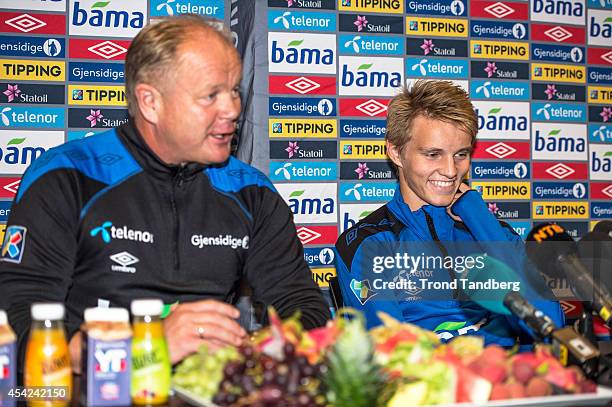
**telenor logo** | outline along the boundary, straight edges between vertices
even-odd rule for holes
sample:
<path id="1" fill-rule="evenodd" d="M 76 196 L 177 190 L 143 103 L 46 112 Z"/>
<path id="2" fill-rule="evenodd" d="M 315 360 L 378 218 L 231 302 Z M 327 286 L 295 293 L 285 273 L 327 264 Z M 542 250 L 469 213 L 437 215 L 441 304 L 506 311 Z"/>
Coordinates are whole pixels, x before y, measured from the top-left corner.
<path id="1" fill-rule="evenodd" d="M 143 243 L 154 243 L 154 235 L 147 231 L 136 230 L 128 229 L 127 226 L 117 227 L 113 226 L 112 221 L 105 221 L 101 226 L 91 229 L 90 236 L 95 237 L 99 235 L 106 244 L 110 243 L 112 239 L 136 241 Z"/>

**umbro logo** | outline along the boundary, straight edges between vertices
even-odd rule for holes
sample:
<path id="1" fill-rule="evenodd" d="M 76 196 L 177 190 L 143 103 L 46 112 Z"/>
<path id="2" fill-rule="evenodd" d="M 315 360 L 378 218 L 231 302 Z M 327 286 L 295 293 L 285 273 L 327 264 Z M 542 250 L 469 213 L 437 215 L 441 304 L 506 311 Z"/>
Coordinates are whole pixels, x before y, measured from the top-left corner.
<path id="1" fill-rule="evenodd" d="M 139 259 L 127 251 L 124 251 L 110 256 L 110 259 L 117 264 L 111 264 L 111 270 L 116 272 L 131 273 L 136 273 L 136 267 L 128 267 L 139 262 Z"/>

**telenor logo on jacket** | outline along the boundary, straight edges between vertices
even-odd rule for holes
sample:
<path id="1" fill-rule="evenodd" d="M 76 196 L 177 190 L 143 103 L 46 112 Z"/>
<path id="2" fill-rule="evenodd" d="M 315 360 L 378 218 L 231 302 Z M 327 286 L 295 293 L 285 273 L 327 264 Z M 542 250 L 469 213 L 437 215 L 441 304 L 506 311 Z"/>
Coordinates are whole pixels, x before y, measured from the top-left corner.
<path id="1" fill-rule="evenodd" d="M 110 243 L 112 239 L 127 240 L 135 241 L 145 243 L 154 243 L 154 235 L 148 231 L 134 230 L 130 229 L 126 226 L 114 227 L 111 221 L 105 221 L 101 226 L 93 228 L 90 232 L 90 236 L 94 237 L 99 235 L 105 243 Z"/>

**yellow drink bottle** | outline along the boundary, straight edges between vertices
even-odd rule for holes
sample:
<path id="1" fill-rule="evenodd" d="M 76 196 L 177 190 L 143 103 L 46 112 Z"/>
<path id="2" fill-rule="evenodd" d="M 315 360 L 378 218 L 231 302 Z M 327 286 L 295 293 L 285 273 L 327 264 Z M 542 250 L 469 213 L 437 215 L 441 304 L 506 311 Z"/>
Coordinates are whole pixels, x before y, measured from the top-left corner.
<path id="1" fill-rule="evenodd" d="M 39 407 L 52 407 L 69 406 L 72 392 L 72 374 L 70 357 L 63 322 L 65 310 L 62 303 L 38 303 L 31 306 L 32 324 L 29 339 L 26 347 L 24 377 L 24 386 L 29 388 L 41 386 L 52 387 L 49 391 L 44 390 L 33 393 L 33 397 L 28 400 L 28 405 Z M 42 396 L 48 398 L 43 401 Z"/>
<path id="2" fill-rule="evenodd" d="M 145 299 L 141 300 L 134 300 L 131 305 L 131 310 L 133 317 L 132 358 L 132 382 L 131 386 L 132 402 L 136 404 L 162 404 L 167 402 L 170 389 L 171 369 L 167 345 L 163 330 L 163 325 L 160 317 L 163 310 L 163 304 L 161 300 L 153 299 Z"/>

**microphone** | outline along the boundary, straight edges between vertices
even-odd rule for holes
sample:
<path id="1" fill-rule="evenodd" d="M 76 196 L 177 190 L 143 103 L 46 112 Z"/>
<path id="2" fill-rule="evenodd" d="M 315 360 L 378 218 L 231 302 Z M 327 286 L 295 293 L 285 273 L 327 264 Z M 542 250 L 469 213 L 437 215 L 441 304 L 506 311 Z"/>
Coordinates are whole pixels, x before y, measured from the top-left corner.
<path id="1" fill-rule="evenodd" d="M 542 272 L 550 277 L 559 277 L 557 270 L 562 270 L 563 274 L 567 279 L 574 293 L 579 299 L 591 302 L 593 308 L 608 326 L 612 325 L 612 300 L 608 291 L 603 287 L 595 283 L 591 274 L 584 266 L 578 258 L 577 253 L 578 249 L 576 244 L 562 226 L 556 224 L 546 223 L 534 227 L 530 232 L 527 238 L 526 252 L 529 258 Z"/>
<path id="2" fill-rule="evenodd" d="M 490 311 L 506 315 L 511 314 L 517 317 L 527 325 L 533 331 L 533 335 L 540 341 L 546 338 L 550 338 L 552 343 L 552 351 L 556 358 L 565 366 L 575 365 L 580 367 L 588 378 L 596 377 L 598 371 L 600 352 L 588 339 L 578 333 L 571 327 L 557 328 L 552 319 L 534 306 L 517 291 L 511 290 L 503 293 L 503 307 L 499 300 L 493 301 L 485 297 L 477 289 L 466 293 L 471 299 Z M 507 281 L 521 281 L 520 276 L 504 263 L 489 255 L 485 262 L 485 267 L 478 274 L 469 273 L 467 277 L 474 281 L 479 281 L 492 276 Z"/>

